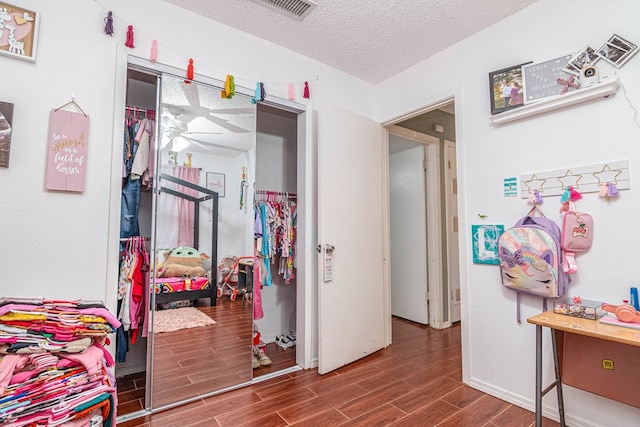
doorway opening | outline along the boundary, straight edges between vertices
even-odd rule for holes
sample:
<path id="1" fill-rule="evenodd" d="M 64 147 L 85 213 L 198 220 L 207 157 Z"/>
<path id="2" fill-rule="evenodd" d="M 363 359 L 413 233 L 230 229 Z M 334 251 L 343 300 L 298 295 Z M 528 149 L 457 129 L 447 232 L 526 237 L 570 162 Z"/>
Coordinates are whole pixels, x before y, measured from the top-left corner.
<path id="1" fill-rule="evenodd" d="M 454 101 L 450 100 L 433 108 L 403 119 L 387 127 L 389 134 L 389 225 L 391 268 L 391 303 L 392 315 L 430 326 L 437 329 L 446 328 L 461 320 L 457 198 L 457 182 Z"/>

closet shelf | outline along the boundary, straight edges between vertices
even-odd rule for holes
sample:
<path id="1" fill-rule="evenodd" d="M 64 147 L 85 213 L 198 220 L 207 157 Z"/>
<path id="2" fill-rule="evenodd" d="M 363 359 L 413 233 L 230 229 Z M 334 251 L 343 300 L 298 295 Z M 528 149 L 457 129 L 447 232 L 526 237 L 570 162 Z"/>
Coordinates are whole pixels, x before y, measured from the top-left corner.
<path id="1" fill-rule="evenodd" d="M 592 86 L 574 91 L 568 92 L 562 95 L 556 95 L 541 100 L 534 103 L 525 105 L 521 107 L 492 116 L 491 121 L 493 125 L 500 125 L 527 118 L 536 115 L 601 98 L 605 99 L 615 94 L 620 85 L 619 80 L 617 76 L 609 76 L 602 82 Z"/>

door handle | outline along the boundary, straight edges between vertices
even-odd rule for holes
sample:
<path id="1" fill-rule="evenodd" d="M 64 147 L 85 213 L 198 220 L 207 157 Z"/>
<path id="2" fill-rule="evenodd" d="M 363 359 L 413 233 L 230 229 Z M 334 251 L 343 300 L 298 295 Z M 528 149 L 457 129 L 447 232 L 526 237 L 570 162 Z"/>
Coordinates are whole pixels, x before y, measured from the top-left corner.
<path id="1" fill-rule="evenodd" d="M 326 254 L 331 254 L 335 251 L 335 247 L 333 245 L 325 244 L 324 246 L 324 250 Z M 316 248 L 318 253 L 321 253 L 322 251 L 322 246 L 318 244 L 317 248 Z"/>

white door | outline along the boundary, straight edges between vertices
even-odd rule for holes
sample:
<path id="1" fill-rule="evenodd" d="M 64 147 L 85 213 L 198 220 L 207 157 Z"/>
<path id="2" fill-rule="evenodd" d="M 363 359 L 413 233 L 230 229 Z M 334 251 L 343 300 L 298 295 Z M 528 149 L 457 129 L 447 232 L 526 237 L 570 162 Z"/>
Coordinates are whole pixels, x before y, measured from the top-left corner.
<path id="1" fill-rule="evenodd" d="M 390 215 L 391 315 L 428 325 L 428 302 L 426 208 L 425 147 L 401 136 L 390 134 L 389 139 L 390 148 L 389 167 Z M 415 147 L 391 153 L 397 147 L 406 144 Z"/>
<path id="2" fill-rule="evenodd" d="M 461 321 L 460 300 L 459 250 L 458 241 L 458 218 L 457 185 L 456 148 L 455 143 L 449 141 L 445 141 L 445 195 L 447 226 L 446 238 L 447 246 L 447 267 L 449 295 L 450 317 L 451 323 Z"/>
<path id="3" fill-rule="evenodd" d="M 385 324 L 391 321 L 385 308 L 383 230 L 383 171 L 382 128 L 380 124 L 353 113 L 322 102 L 318 111 L 318 242 L 320 250 L 318 264 L 318 318 L 319 348 L 318 373 L 323 374 L 366 356 L 385 346 Z"/>

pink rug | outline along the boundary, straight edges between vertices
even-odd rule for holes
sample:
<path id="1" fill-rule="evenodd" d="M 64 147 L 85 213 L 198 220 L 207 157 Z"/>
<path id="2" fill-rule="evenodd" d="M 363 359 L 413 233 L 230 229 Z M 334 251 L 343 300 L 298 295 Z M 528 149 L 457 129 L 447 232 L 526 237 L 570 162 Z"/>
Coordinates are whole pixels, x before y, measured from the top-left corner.
<path id="1" fill-rule="evenodd" d="M 185 329 L 206 326 L 215 324 L 216 322 L 208 316 L 197 309 L 193 307 L 185 307 L 181 308 L 155 311 L 153 314 L 154 322 L 154 333 L 170 332 Z"/>

